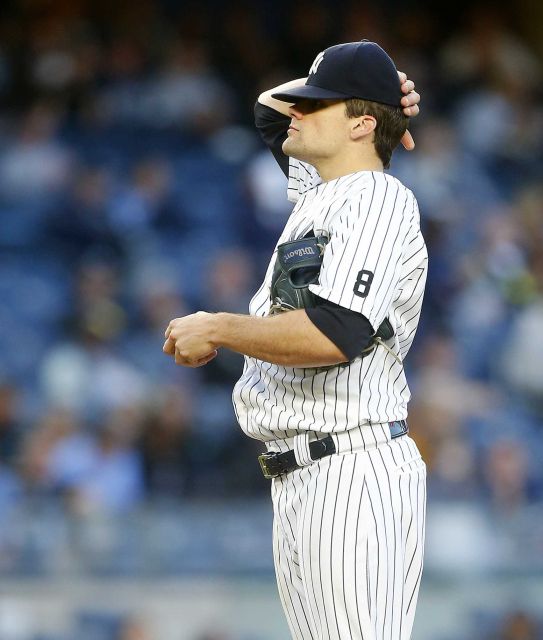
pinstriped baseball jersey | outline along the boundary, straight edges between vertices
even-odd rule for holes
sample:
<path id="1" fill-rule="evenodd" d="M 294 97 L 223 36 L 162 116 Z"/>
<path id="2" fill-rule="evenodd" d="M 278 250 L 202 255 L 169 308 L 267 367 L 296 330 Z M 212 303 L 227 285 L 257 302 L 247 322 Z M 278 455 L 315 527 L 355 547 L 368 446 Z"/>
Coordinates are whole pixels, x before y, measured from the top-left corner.
<path id="1" fill-rule="evenodd" d="M 287 197 L 296 204 L 277 244 L 300 238 L 309 232 L 329 236 L 318 283 L 309 287 L 320 297 L 364 315 L 376 329 L 386 317 L 395 329 L 394 339 L 387 341 L 390 351 L 379 345 L 370 355 L 332 368 L 298 368 L 286 367 L 246 357 L 243 373 L 234 389 L 233 398 L 237 418 L 246 435 L 265 441 L 280 441 L 306 431 L 341 432 L 370 423 L 382 423 L 406 418 L 410 393 L 402 364 L 414 338 L 420 314 L 427 271 L 427 251 L 421 232 L 417 202 L 411 191 L 393 177 L 382 172 L 360 171 L 323 183 L 313 166 L 291 158 Z M 266 317 L 270 307 L 270 288 L 275 256 L 274 251 L 263 283 L 250 303 L 250 314 Z"/>

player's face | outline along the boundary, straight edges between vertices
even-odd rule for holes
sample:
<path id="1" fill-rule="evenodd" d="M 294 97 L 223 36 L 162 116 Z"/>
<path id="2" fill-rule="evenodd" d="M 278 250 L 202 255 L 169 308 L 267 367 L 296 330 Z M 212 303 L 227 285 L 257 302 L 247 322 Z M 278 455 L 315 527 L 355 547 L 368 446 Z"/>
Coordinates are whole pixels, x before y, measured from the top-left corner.
<path id="1" fill-rule="evenodd" d="M 312 164 L 318 164 L 319 160 L 329 160 L 341 153 L 349 139 L 349 120 L 346 115 L 344 101 L 338 100 L 318 100 L 302 99 L 288 110 L 291 117 L 291 124 L 288 130 L 288 136 L 283 145 L 283 152 L 287 155 Z"/>

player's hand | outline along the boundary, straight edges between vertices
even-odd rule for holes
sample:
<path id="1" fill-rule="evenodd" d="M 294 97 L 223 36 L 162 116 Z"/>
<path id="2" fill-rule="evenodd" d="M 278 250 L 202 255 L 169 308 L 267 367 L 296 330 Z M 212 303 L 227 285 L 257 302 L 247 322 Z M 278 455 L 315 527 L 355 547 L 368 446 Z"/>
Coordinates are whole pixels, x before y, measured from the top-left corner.
<path id="1" fill-rule="evenodd" d="M 415 90 L 415 86 L 413 81 L 408 79 L 405 73 L 399 71 L 398 73 L 400 80 L 402 93 L 406 94 L 401 98 L 401 103 L 403 107 L 403 111 L 406 116 L 413 117 L 417 116 L 420 110 L 418 104 L 420 101 L 420 95 Z M 414 149 L 415 144 L 410 132 L 406 131 L 402 137 L 401 142 L 405 149 L 409 151 Z"/>
<path id="2" fill-rule="evenodd" d="M 209 339 L 210 325 L 213 315 L 203 312 L 199 312 L 180 318 L 174 318 L 169 324 L 165 332 L 166 341 L 163 346 L 163 352 L 175 358 L 176 364 L 191 367 L 199 367 L 205 365 L 217 356 L 217 350 Z"/>

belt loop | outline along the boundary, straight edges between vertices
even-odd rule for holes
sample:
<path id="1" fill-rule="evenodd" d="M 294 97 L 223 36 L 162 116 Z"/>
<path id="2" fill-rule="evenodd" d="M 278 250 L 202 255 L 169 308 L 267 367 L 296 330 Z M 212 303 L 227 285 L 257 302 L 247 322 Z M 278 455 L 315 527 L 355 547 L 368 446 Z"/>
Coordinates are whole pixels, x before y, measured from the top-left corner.
<path id="1" fill-rule="evenodd" d="M 311 457 L 309 446 L 309 432 L 304 432 L 294 437 L 293 445 L 293 449 L 296 461 L 298 465 L 302 467 L 311 464 L 313 461 Z"/>

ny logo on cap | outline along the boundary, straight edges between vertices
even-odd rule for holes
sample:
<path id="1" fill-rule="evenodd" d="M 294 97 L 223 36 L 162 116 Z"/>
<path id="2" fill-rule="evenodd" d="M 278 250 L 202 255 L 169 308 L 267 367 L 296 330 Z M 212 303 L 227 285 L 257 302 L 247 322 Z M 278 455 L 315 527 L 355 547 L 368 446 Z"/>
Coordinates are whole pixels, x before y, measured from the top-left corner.
<path id="1" fill-rule="evenodd" d="M 324 57 L 324 51 L 318 54 L 313 62 L 309 71 L 309 75 L 316 73 L 318 68 Z"/>

